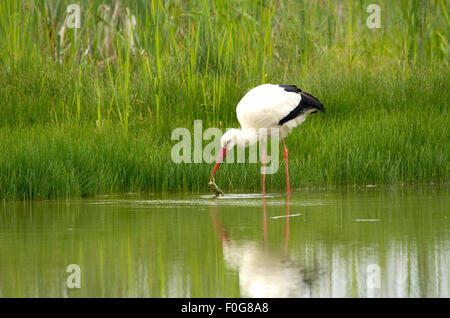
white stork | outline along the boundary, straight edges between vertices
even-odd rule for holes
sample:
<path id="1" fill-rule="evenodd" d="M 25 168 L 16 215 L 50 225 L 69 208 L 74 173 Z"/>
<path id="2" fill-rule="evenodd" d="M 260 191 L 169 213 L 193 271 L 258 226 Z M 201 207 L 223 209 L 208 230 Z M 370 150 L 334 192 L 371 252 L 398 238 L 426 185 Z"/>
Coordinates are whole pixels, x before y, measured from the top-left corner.
<path id="1" fill-rule="evenodd" d="M 292 129 L 301 124 L 309 114 L 315 113 L 319 110 L 325 113 L 325 108 L 318 99 L 309 94 L 304 92 L 295 85 L 278 84 L 263 84 L 252 89 L 241 99 L 236 108 L 236 114 L 242 129 L 230 129 L 221 137 L 221 150 L 218 156 L 217 161 L 211 176 L 210 183 L 212 182 L 215 174 L 226 155 L 227 151 L 236 145 L 246 147 L 260 141 L 262 153 L 263 175 L 263 196 L 265 193 L 265 166 L 267 157 L 264 144 L 264 136 L 259 135 L 258 130 L 264 127 L 269 133 L 271 128 L 278 128 L 284 149 L 283 154 L 285 161 L 285 167 L 287 188 L 287 192 L 290 193 L 290 188 L 288 170 L 288 152 L 283 138 L 292 131 Z"/>

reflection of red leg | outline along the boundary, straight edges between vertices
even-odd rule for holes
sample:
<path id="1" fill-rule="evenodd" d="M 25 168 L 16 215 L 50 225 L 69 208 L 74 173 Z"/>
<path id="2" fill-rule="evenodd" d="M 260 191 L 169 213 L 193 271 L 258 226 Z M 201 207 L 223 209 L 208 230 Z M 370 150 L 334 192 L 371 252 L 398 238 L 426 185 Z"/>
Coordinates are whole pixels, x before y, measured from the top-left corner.
<path id="1" fill-rule="evenodd" d="M 289 236 L 289 203 L 290 195 L 288 192 L 286 200 L 286 218 L 285 225 L 284 242 L 284 251 L 286 254 L 287 249 L 287 245 Z"/>
<path id="2" fill-rule="evenodd" d="M 263 173 L 262 179 L 263 177 L 262 186 L 262 193 L 264 197 L 265 195 L 265 171 L 266 161 L 267 157 L 264 145 L 264 140 L 262 139 L 260 139 L 262 155 L 262 162 L 263 166 L 262 175 Z"/>
<path id="3" fill-rule="evenodd" d="M 290 185 L 289 181 L 288 166 L 288 151 L 286 147 L 285 142 L 283 137 L 281 137 L 283 146 L 283 154 L 285 162 L 285 167 L 286 179 L 287 189 L 287 193 L 290 194 Z"/>
<path id="4" fill-rule="evenodd" d="M 227 232 L 225 228 L 220 222 L 217 217 L 216 213 L 215 208 L 212 208 L 211 212 L 211 216 L 213 220 L 215 226 L 218 232 L 222 242 L 223 243 L 228 241 L 228 237 Z"/>

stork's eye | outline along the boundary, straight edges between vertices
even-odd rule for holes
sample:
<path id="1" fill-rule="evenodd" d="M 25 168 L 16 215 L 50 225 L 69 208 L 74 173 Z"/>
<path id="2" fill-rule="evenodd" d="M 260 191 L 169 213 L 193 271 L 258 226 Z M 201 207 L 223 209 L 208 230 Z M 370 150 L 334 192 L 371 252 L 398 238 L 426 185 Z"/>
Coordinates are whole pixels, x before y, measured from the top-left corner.
<path id="1" fill-rule="evenodd" d="M 231 140 L 228 140 L 225 145 L 225 147 L 226 149 L 229 144 L 230 144 Z"/>

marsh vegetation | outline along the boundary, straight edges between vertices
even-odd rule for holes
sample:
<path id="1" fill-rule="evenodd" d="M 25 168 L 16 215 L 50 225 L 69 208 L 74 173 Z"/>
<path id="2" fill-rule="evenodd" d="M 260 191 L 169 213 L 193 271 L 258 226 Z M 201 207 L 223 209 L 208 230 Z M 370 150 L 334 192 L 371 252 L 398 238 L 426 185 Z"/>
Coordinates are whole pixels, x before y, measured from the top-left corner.
<path id="1" fill-rule="evenodd" d="M 327 114 L 307 121 L 289 137 L 291 184 L 295 187 L 315 186 L 446 182 L 449 178 L 449 102 L 450 98 L 449 43 L 450 28 L 449 1 L 378 1 L 381 9 L 381 28 L 373 29 L 366 26 L 368 1 L 121 1 L 80 1 L 81 19 L 80 29 L 67 27 L 66 10 L 71 1 L 0 1 L 0 199 L 40 199 L 56 197 L 87 196 L 99 193 L 182 191 L 205 192 L 211 168 L 210 164 L 175 164 L 170 160 L 171 131 L 178 126 L 191 129 L 195 119 L 201 119 L 204 126 L 225 128 L 238 126 L 234 111 L 237 103 L 247 90 L 261 83 L 292 83 L 317 96 L 327 108 Z M 259 189 L 261 180 L 258 167 L 246 164 L 232 164 L 223 166 L 221 184 L 224 190 L 251 191 Z M 279 173 L 267 177 L 267 189 L 284 189 L 284 175 Z"/>

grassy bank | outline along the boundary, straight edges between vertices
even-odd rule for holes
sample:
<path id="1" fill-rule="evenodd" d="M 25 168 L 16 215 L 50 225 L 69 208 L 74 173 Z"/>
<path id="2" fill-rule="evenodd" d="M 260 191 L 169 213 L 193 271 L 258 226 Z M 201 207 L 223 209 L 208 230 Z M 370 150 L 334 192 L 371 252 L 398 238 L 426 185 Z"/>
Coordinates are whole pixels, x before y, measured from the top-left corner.
<path id="1" fill-rule="evenodd" d="M 180 4 L 155 1 L 114 2 L 108 9 L 98 1 L 81 2 L 81 29 L 64 28 L 65 9 L 69 2 L 57 5 L 52 1 L 8 1 L 0 2 L 0 199 L 27 199 L 87 195 L 99 193 L 138 191 L 206 191 L 206 184 L 212 168 L 211 164 L 174 164 L 170 157 L 172 145 L 171 131 L 178 127 L 192 128 L 194 120 L 201 119 L 204 127 L 238 127 L 234 106 L 248 89 L 264 82 L 295 83 L 321 100 L 329 112 L 311 117 L 287 139 L 290 157 L 291 182 L 294 187 L 345 184 L 374 184 L 444 182 L 449 180 L 449 119 L 450 81 L 448 40 L 450 32 L 449 1 L 380 1 L 382 29 L 369 29 L 366 25 L 368 1 L 285 1 L 275 2 L 253 1 L 198 1 Z M 220 169 L 216 181 L 226 190 L 254 191 L 260 188 L 259 166 L 254 164 L 229 164 Z M 273 190 L 284 190 L 284 176 L 281 170 L 267 179 L 267 188 Z"/>

